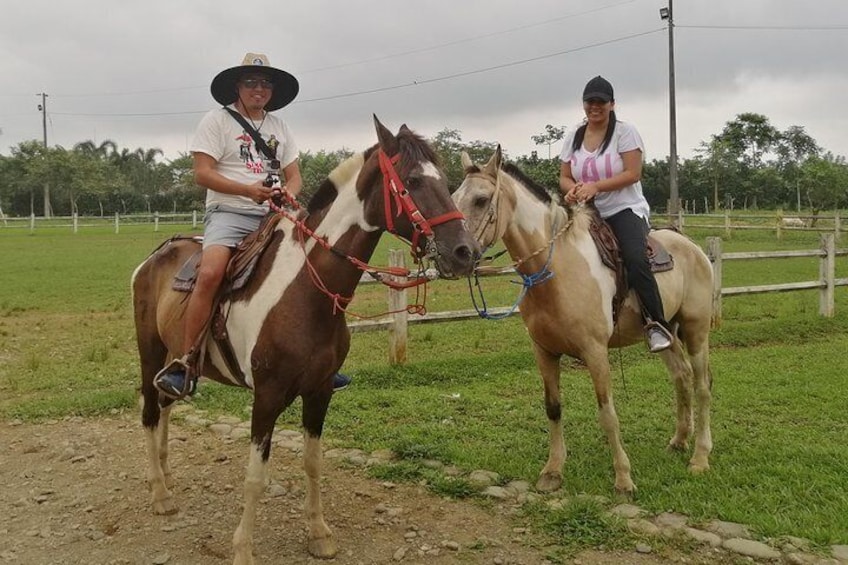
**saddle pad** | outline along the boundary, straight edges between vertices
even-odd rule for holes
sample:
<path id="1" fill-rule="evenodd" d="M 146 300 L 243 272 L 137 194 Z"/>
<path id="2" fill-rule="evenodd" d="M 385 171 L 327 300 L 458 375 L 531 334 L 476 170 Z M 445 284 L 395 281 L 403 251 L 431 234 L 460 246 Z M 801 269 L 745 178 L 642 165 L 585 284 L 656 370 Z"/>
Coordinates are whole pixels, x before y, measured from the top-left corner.
<path id="1" fill-rule="evenodd" d="M 191 255 L 187 261 L 183 265 L 175 276 L 172 287 L 174 291 L 190 293 L 193 290 L 196 278 L 197 268 L 199 264 L 202 250 L 199 250 Z"/>

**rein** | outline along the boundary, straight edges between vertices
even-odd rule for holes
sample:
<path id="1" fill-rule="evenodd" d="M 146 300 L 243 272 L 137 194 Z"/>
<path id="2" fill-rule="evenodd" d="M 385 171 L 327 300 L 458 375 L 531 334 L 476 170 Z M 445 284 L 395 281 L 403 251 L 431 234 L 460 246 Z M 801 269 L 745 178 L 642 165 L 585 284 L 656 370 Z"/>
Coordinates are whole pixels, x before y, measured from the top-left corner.
<path id="1" fill-rule="evenodd" d="M 269 204 L 270 208 L 290 221 L 300 234 L 299 241 L 304 252 L 306 266 L 314 285 L 333 302 L 333 313 L 344 312 L 359 318 L 370 318 L 405 311 L 420 314 L 426 313 L 426 305 L 416 303 L 399 310 L 391 311 L 375 316 L 363 316 L 348 311 L 347 307 L 353 298 L 331 292 L 309 260 L 306 245 L 307 238 L 311 238 L 320 246 L 337 256 L 345 259 L 383 285 L 398 290 L 424 285 L 423 295 L 426 302 L 426 285 L 429 281 L 421 262 L 422 258 L 434 258 L 438 253 L 432 227 L 456 219 L 461 220 L 465 217 L 457 210 L 427 220 L 420 211 L 393 166 L 399 159 L 399 155 L 390 158 L 379 148 L 378 155 L 383 178 L 386 226 L 389 232 L 416 250 L 420 234 L 427 238 L 426 253 L 411 253 L 419 267 L 416 277 L 412 277 L 409 269 L 398 267 L 375 267 L 330 245 L 326 237 L 319 236 L 306 225 L 306 218 L 291 212 L 286 206 L 296 212 L 303 211 L 300 203 L 288 192 L 279 188 L 274 189 Z M 395 232 L 391 206 L 392 199 L 398 211 L 397 216 L 404 212 L 414 227 L 413 239 L 411 243 Z M 405 282 L 394 280 L 401 278 L 410 279 Z"/>
<path id="2" fill-rule="evenodd" d="M 552 200 L 550 210 L 553 216 L 552 229 L 552 234 L 547 243 L 526 256 L 515 261 L 511 267 L 477 267 L 474 271 L 474 282 L 472 287 L 471 275 L 468 279 L 469 291 L 475 311 L 482 319 L 499 320 L 511 316 L 517 309 L 531 287 L 547 282 L 554 274 L 549 268 L 552 261 L 554 246 L 558 238 L 570 228 L 573 222 L 571 218 L 561 227 L 557 228 L 560 216 L 561 207 Z M 522 285 L 518 296 L 512 306 L 505 312 L 493 314 L 488 311 L 479 278 L 480 274 L 500 273 L 511 269 L 520 276 L 520 281 L 514 280 L 509 282 Z M 524 274 L 518 268 L 524 263 L 537 256 L 548 249 L 548 256 L 542 268 L 532 274 Z M 494 205 L 495 200 L 500 200 L 499 174 L 495 184 L 495 191 L 487 218 L 483 223 L 484 228 L 500 220 Z M 475 287 L 482 307 L 479 307 L 475 294 Z"/>

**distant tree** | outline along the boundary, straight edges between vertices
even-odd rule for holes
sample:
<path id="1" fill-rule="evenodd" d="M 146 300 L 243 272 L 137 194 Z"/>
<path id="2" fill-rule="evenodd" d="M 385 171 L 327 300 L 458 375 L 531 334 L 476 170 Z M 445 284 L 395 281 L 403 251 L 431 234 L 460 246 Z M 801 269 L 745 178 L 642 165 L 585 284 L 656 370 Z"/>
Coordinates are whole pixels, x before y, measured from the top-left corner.
<path id="1" fill-rule="evenodd" d="M 547 145 L 548 149 L 548 159 L 551 159 L 551 146 L 563 139 L 565 131 L 565 127 L 555 127 L 548 123 L 545 127 L 545 132 L 540 134 L 531 136 L 531 140 L 537 145 Z"/>
<path id="2" fill-rule="evenodd" d="M 462 151 L 466 151 L 474 162 L 478 163 L 487 161 L 497 147 L 497 143 L 476 140 L 468 143 L 463 143 L 460 130 L 445 128 L 436 134 L 431 143 L 437 153 L 448 178 L 448 185 L 451 192 L 455 191 L 460 185 L 465 176 L 460 157 Z M 504 158 L 508 157 L 505 152 Z"/>
<path id="3" fill-rule="evenodd" d="M 766 116 L 754 113 L 744 113 L 738 115 L 734 120 L 727 123 L 721 133 L 715 136 L 720 145 L 738 160 L 741 166 L 739 170 L 741 177 L 744 198 L 746 203 L 750 199 L 751 207 L 758 208 L 758 198 L 768 193 L 768 187 L 757 183 L 758 179 L 753 172 L 764 166 L 767 155 L 774 150 L 780 137 L 780 132 L 772 126 Z"/>
<path id="4" fill-rule="evenodd" d="M 807 199 L 808 204 L 815 215 L 820 209 L 838 208 L 848 203 L 848 166 L 844 157 L 836 157 L 828 151 L 823 157 L 814 156 L 807 159 L 801 166 L 799 184 Z"/>
<path id="5" fill-rule="evenodd" d="M 791 126 L 786 130 L 781 132 L 777 141 L 776 150 L 777 160 L 775 164 L 786 186 L 790 193 L 789 197 L 794 197 L 796 207 L 800 212 L 801 206 L 801 189 L 800 185 L 801 169 L 803 162 L 812 157 L 819 157 L 821 149 L 814 139 L 805 132 L 802 126 Z"/>
<path id="6" fill-rule="evenodd" d="M 299 199 L 303 202 L 308 202 L 318 189 L 323 181 L 327 179 L 330 173 L 342 162 L 354 154 L 352 150 L 344 149 L 328 152 L 321 150 L 316 153 L 306 152 L 301 152 L 299 156 L 299 164 L 303 181 L 303 185 Z"/>

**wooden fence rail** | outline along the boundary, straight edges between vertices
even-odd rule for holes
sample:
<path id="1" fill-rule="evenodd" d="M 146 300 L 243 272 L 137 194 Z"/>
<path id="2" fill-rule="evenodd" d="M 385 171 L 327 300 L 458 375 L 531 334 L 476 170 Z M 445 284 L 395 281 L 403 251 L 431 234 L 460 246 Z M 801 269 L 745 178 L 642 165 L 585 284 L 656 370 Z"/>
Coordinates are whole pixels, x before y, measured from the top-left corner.
<path id="1" fill-rule="evenodd" d="M 834 233 L 821 234 L 821 249 L 805 250 L 739 252 L 722 253 L 721 239 L 717 237 L 707 238 L 708 246 L 707 254 L 712 264 L 714 277 L 713 304 L 713 327 L 719 327 L 722 319 L 722 298 L 726 296 L 819 289 L 820 293 L 820 316 L 833 317 L 835 310 L 835 287 L 848 285 L 848 278 L 835 278 L 836 256 L 848 256 L 848 249 L 836 250 Z M 817 280 L 754 286 L 722 287 L 723 261 L 787 258 L 819 257 L 819 276 Z M 406 291 L 389 289 L 389 311 L 400 311 L 395 314 L 376 320 L 361 320 L 349 322 L 348 326 L 352 332 L 389 330 L 389 364 L 402 364 L 406 361 L 408 324 L 434 323 L 479 318 L 476 310 L 436 312 L 420 316 L 409 316 L 404 308 L 407 303 Z M 393 250 L 390 254 L 390 266 L 403 268 L 405 253 Z M 489 308 L 489 315 L 507 314 L 512 308 Z M 512 272 L 508 270 L 491 274 L 482 274 L 479 276 L 501 276 Z M 427 278 L 436 278 L 435 273 L 426 273 Z M 375 282 L 369 278 L 363 278 L 363 283 Z"/>
<path id="2" fill-rule="evenodd" d="M 839 213 L 831 215 L 785 215 L 778 213 L 756 215 L 750 214 L 741 214 L 733 215 L 730 210 L 720 214 L 685 214 L 682 209 L 673 221 L 680 230 L 685 233 L 687 229 L 710 229 L 723 231 L 725 237 L 730 238 L 736 230 L 750 230 L 773 231 L 779 240 L 785 233 L 794 231 L 809 232 L 833 233 L 838 242 L 844 231 Z M 195 228 L 202 219 L 203 213 L 195 211 L 186 213 L 168 213 L 154 212 L 138 214 L 123 215 L 116 213 L 112 216 L 81 216 L 77 215 L 47 218 L 32 215 L 28 217 L 12 217 L 0 215 L 0 225 L 5 228 L 28 228 L 31 233 L 38 228 L 69 228 L 76 234 L 79 228 L 112 225 L 118 234 L 122 225 L 153 224 L 153 231 L 158 232 L 160 224 L 190 224 Z"/>

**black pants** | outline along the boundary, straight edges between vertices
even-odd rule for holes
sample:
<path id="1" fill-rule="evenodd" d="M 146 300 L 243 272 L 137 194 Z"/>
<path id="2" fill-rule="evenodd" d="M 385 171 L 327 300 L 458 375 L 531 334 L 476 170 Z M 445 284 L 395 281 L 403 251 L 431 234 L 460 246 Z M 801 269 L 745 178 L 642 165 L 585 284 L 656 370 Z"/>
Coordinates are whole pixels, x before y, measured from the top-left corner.
<path id="1" fill-rule="evenodd" d="M 660 295 L 654 274 L 652 273 L 647 255 L 647 235 L 649 231 L 649 226 L 645 220 L 637 215 L 629 208 L 605 219 L 611 227 L 618 241 L 621 254 L 627 276 L 628 284 L 636 293 L 641 303 L 644 316 L 667 327 Z"/>

